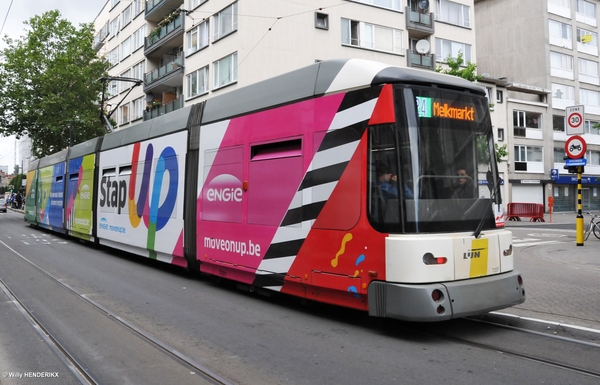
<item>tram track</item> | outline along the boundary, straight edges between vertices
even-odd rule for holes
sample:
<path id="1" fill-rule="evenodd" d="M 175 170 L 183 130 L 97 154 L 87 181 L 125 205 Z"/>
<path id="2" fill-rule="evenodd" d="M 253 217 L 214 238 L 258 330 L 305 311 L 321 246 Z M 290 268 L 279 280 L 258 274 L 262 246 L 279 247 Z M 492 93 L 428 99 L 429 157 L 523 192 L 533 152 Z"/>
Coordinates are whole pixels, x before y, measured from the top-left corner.
<path id="1" fill-rule="evenodd" d="M 234 385 L 229 380 L 215 373 L 205 366 L 193 360 L 147 332 L 136 326 L 125 318 L 98 303 L 85 294 L 80 293 L 75 289 L 19 253 L 1 240 L 2 245 L 20 259 L 28 264 L 48 279 L 96 310 L 103 314 L 105 318 L 110 320 L 125 328 L 139 338 L 152 346 L 162 354 L 169 357 L 201 379 L 202 383 L 197 377 L 194 383 L 200 383 L 219 385 Z M 88 366 L 72 352 L 68 344 L 61 340 L 52 330 L 29 309 L 25 301 L 20 298 L 0 276 L 0 287 L 9 299 L 26 318 L 31 325 L 77 379 L 81 384 L 100 384 L 104 382 L 89 373 Z"/>
<path id="2" fill-rule="evenodd" d="M 595 378 L 600 379 L 600 370 L 596 369 L 595 363 L 600 359 L 600 343 L 544 332 L 474 317 L 452 321 L 441 328 L 433 328 L 420 325 L 407 327 L 424 335 L 438 338 L 455 343 L 528 361 Z M 557 346 L 565 346 L 570 345 L 573 349 L 584 349 L 591 353 L 587 363 L 579 364 L 568 360 L 569 355 L 565 353 L 563 359 L 559 359 L 561 349 Z M 504 331 L 515 332 L 529 336 L 533 339 L 512 336 L 508 337 L 498 338 L 497 333 L 489 330 L 490 327 Z M 550 340 L 550 345 L 556 349 L 545 349 L 548 345 L 539 339 Z M 521 340 L 520 345 L 513 342 L 517 340 Z M 506 346 L 512 343 L 512 347 Z"/>

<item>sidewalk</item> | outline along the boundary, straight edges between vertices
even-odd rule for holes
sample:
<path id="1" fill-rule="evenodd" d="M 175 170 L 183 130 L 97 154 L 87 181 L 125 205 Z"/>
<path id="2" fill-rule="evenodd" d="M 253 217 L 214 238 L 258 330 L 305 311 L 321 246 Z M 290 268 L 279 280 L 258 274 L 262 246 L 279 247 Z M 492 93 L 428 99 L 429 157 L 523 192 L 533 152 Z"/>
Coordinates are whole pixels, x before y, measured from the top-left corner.
<path id="1" fill-rule="evenodd" d="M 505 223 L 507 230 L 513 230 L 513 244 L 515 256 L 515 269 L 521 272 L 524 280 L 527 297 L 525 303 L 499 312 L 513 314 L 523 317 L 557 322 L 565 326 L 569 325 L 588 328 L 600 331 L 600 241 L 593 236 L 578 247 L 576 227 L 577 212 L 567 212 L 565 213 L 553 213 L 551 221 L 548 212 L 544 217 L 546 222 L 531 222 L 527 219 L 520 221 L 509 221 Z M 591 216 L 583 211 L 583 227 L 589 223 Z M 525 241 L 529 246 L 519 246 L 519 240 Z"/>

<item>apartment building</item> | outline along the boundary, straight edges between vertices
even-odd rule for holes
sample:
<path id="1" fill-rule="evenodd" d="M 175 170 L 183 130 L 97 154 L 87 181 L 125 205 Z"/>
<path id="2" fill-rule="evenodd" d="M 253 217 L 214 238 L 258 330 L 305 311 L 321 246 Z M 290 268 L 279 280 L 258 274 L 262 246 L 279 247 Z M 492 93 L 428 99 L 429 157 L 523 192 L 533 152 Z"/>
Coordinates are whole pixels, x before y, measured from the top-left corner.
<path id="1" fill-rule="evenodd" d="M 449 56 L 456 57 L 460 50 L 469 61 L 476 62 L 473 0 L 341 0 L 327 7 L 322 1 L 263 0 L 259 1 L 237 0 L 109 0 L 94 22 L 97 33 L 94 45 L 99 55 L 107 58 L 112 65 L 108 72 L 113 80 L 107 81 L 108 109 L 119 130 L 142 120 L 147 120 L 216 95 L 326 59 L 351 57 L 375 60 L 401 66 L 417 67 L 432 71 Z"/>
<path id="2" fill-rule="evenodd" d="M 491 78 L 507 78 L 511 86 L 507 87 L 506 127 L 502 127 L 508 144 L 509 158 L 507 164 L 508 202 L 531 202 L 547 204 L 549 196 L 554 198 L 554 211 L 572 211 L 577 209 L 577 180 L 575 174 L 568 174 L 564 167 L 565 143 L 568 138 L 565 132 L 565 111 L 568 106 L 583 105 L 585 112 L 583 136 L 587 144 L 586 164 L 582 182 L 582 202 L 584 210 L 600 210 L 600 131 L 595 126 L 600 124 L 600 82 L 598 58 L 598 1 L 580 0 L 502 0 L 475 0 L 475 19 L 477 26 L 477 64 L 480 73 L 488 73 Z"/>

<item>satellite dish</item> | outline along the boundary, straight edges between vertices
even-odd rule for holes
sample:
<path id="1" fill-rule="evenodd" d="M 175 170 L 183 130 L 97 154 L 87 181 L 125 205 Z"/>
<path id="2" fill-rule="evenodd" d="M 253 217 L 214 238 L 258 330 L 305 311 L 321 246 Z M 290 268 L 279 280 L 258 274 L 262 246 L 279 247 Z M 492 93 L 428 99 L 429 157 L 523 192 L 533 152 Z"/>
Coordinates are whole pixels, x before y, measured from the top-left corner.
<path id="1" fill-rule="evenodd" d="M 420 0 L 418 4 L 418 8 L 423 11 L 428 9 L 429 7 L 429 1 L 427 0 Z"/>
<path id="2" fill-rule="evenodd" d="M 430 49 L 430 45 L 428 41 L 423 39 L 417 42 L 415 47 L 417 52 L 420 54 L 426 54 L 428 53 Z"/>

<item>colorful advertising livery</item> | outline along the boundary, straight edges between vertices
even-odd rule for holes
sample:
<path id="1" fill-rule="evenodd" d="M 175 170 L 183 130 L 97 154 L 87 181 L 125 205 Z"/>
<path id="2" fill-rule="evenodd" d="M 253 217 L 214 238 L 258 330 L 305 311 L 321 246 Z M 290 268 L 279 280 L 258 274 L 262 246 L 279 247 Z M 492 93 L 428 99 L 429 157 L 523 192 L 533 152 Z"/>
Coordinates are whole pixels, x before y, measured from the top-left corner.
<path id="1" fill-rule="evenodd" d="M 498 174 L 488 102 L 482 89 L 463 79 L 363 60 L 327 60 L 247 87 L 240 88 L 65 150 L 63 156 L 51 156 L 32 163 L 34 169 L 29 172 L 25 216 L 27 222 L 101 244 L 240 283 L 246 287 L 273 290 L 295 296 L 368 311 L 370 315 L 416 321 L 436 321 L 476 314 L 520 304 L 526 299 L 521 274 L 514 270 L 511 233 L 504 228 Z"/>

